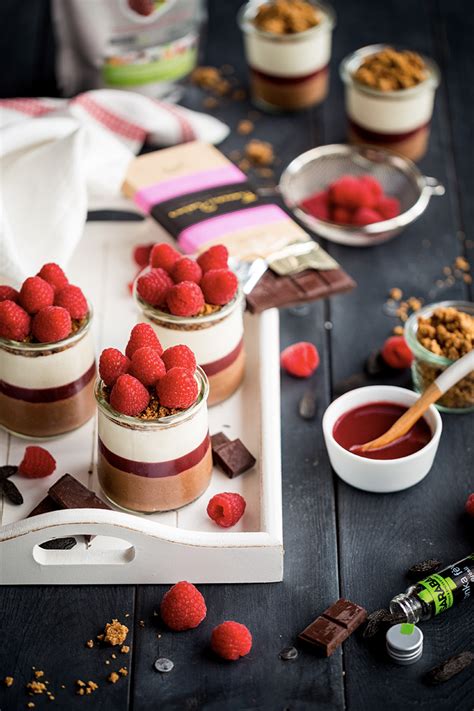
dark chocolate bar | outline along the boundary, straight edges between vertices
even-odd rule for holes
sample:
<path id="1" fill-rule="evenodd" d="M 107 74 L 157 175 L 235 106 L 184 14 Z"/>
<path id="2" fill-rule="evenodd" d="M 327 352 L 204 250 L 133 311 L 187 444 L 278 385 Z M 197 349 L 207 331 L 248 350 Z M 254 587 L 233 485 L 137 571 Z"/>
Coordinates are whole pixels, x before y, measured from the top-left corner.
<path id="1" fill-rule="evenodd" d="M 326 656 L 330 656 L 364 621 L 367 616 L 366 610 L 360 606 L 346 599 L 340 599 L 326 610 L 297 636 L 300 640 L 321 652 Z"/>
<path id="2" fill-rule="evenodd" d="M 218 449 L 222 446 L 229 443 L 230 439 L 222 431 L 211 436 L 211 446 L 214 453 Z"/>
<path id="3" fill-rule="evenodd" d="M 110 509 L 110 507 L 91 491 L 69 474 L 64 474 L 49 490 L 49 495 L 60 508 L 72 509 L 77 508 L 87 508 Z"/>
<path id="4" fill-rule="evenodd" d="M 45 513 L 48 513 L 53 511 L 60 510 L 62 507 L 57 504 L 48 494 L 44 499 L 42 499 L 32 511 L 28 514 L 28 518 Z"/>
<path id="5" fill-rule="evenodd" d="M 213 435 L 214 439 L 212 447 L 213 451 L 213 459 L 215 464 L 220 467 L 229 478 L 237 476 L 252 468 L 256 462 L 255 458 L 244 445 L 240 439 L 230 441 L 222 432 L 217 435 Z"/>

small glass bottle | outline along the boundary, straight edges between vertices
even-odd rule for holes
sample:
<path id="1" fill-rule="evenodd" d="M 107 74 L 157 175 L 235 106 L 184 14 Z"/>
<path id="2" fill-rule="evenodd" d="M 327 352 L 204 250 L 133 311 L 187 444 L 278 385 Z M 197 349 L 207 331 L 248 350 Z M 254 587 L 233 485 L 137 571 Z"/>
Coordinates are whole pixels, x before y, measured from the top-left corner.
<path id="1" fill-rule="evenodd" d="M 448 566 L 438 573 L 434 573 L 408 588 L 405 593 L 398 594 L 390 601 L 390 610 L 392 614 L 405 614 L 407 622 L 412 623 L 427 620 L 469 598 L 474 592 L 474 553 L 457 562 Z"/>

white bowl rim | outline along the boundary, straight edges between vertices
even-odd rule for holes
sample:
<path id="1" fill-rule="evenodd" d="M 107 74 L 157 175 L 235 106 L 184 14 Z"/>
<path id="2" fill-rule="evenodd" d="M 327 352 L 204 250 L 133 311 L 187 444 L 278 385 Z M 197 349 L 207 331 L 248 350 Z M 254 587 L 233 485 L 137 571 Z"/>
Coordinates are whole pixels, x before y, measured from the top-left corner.
<path id="1" fill-rule="evenodd" d="M 330 430 L 327 422 L 332 406 L 344 399 L 350 400 L 350 396 L 358 392 L 364 391 L 368 393 L 376 391 L 385 390 L 387 393 L 394 392 L 408 393 L 414 396 L 414 401 L 419 397 L 418 393 L 403 387 L 387 385 L 371 385 L 351 390 L 341 395 L 329 404 L 324 413 L 322 421 L 322 427 L 324 436 L 329 438 L 335 449 L 346 455 L 351 459 L 360 463 L 361 459 L 369 462 L 368 466 L 386 467 L 395 462 L 411 462 L 422 455 L 429 448 L 436 447 L 441 436 L 443 426 L 441 417 L 439 412 L 433 404 L 426 411 L 433 415 L 435 423 L 435 427 L 432 431 L 432 437 L 426 445 L 417 451 L 404 457 L 400 457 L 385 460 L 360 457 L 341 446 L 335 439 L 333 435 L 334 424 Z M 366 404 L 371 402 L 369 399 Z M 363 406 L 362 404 L 354 407 Z M 395 402 L 392 404 L 401 404 Z"/>

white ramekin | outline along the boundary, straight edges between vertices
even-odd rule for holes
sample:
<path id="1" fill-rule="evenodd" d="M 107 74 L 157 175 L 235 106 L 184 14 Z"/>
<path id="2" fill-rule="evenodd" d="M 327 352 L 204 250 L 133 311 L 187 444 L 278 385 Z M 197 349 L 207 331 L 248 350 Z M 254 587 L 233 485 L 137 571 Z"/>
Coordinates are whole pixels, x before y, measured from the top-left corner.
<path id="1" fill-rule="evenodd" d="M 442 430 L 442 419 L 436 408 L 432 404 L 424 416 L 432 432 L 432 438 L 425 447 L 406 457 L 390 460 L 378 460 L 361 457 L 348 451 L 336 442 L 333 435 L 333 430 L 337 421 L 342 415 L 355 408 L 366 404 L 378 402 L 391 402 L 409 407 L 419 398 L 418 394 L 407 389 L 385 385 L 377 385 L 355 389 L 344 394 L 331 403 L 325 412 L 322 423 L 323 433 L 331 465 L 338 476 L 347 483 L 359 489 L 375 493 L 389 493 L 406 489 L 420 482 L 430 471 L 437 451 Z"/>

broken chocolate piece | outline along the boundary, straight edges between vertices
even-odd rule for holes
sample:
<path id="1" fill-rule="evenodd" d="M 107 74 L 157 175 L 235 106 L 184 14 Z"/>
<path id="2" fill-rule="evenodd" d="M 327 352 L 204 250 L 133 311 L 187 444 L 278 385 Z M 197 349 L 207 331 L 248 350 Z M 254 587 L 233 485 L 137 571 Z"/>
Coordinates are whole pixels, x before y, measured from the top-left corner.
<path id="1" fill-rule="evenodd" d="M 231 441 L 222 431 L 211 436 L 211 446 L 213 451 L 217 451 L 217 449 L 223 445 L 227 444 Z"/>
<path id="2" fill-rule="evenodd" d="M 61 508 L 48 494 L 44 499 L 42 499 L 32 511 L 28 514 L 28 518 L 34 516 L 58 510 Z"/>
<path id="3" fill-rule="evenodd" d="M 236 439 L 220 446 L 213 452 L 214 458 L 214 463 L 221 468 L 228 477 L 232 478 L 239 475 L 253 467 L 256 462 L 255 458 L 243 444 L 240 439 Z"/>
<path id="4" fill-rule="evenodd" d="M 18 469 L 18 466 L 12 465 L 4 465 L 0 467 L 0 481 L 1 481 L 17 473 Z"/>
<path id="5" fill-rule="evenodd" d="M 326 656 L 330 656 L 362 623 L 366 618 L 367 614 L 365 609 L 360 606 L 345 599 L 340 599 L 326 610 L 319 616 L 301 633 L 297 636 L 300 640 L 321 652 Z"/>
<path id="6" fill-rule="evenodd" d="M 10 479 L 6 478 L 1 483 L 3 493 L 10 502 L 15 505 L 19 505 L 23 504 L 23 497 L 21 493 L 15 484 Z"/>
<path id="7" fill-rule="evenodd" d="M 70 509 L 79 508 L 94 508 L 110 510 L 110 507 L 91 491 L 77 480 L 69 474 L 64 474 L 49 490 L 49 496 L 62 508 Z"/>

